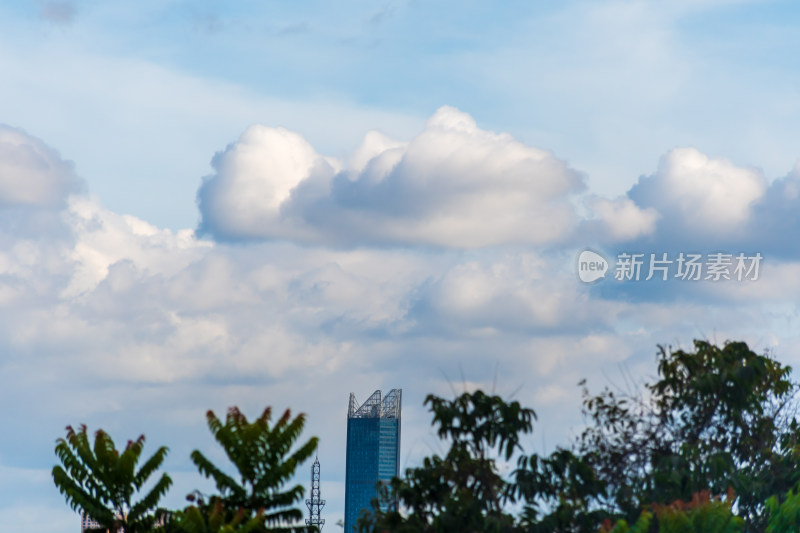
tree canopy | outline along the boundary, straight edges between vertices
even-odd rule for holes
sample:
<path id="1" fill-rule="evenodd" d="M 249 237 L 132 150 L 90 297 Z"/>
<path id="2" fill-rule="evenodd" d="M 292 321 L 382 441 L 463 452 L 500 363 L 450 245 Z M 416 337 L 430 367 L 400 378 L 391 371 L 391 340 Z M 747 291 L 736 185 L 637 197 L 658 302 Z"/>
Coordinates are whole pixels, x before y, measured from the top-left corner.
<path id="1" fill-rule="evenodd" d="M 584 388 L 584 409 L 590 424 L 580 437 L 577 447 L 581 456 L 585 457 L 606 487 L 604 505 L 632 519 L 649 502 L 665 503 L 691 499 L 693 494 L 706 490 L 723 495 L 731 488 L 736 495 L 735 504 L 741 516 L 748 520 L 748 531 L 764 531 L 764 503 L 770 496 L 788 491 L 800 481 L 800 452 L 794 400 L 798 385 L 790 379 L 791 369 L 766 354 L 758 355 L 742 342 L 729 342 L 720 347 L 705 341 L 694 341 L 694 351 L 659 349 L 657 357 L 658 379 L 637 391 L 617 393 L 607 388 L 594 397 Z"/>
<path id="2" fill-rule="evenodd" d="M 537 415 L 531 408 L 479 390 L 448 399 L 429 394 L 425 399 L 436 433 L 447 445 L 447 453 L 431 455 L 386 485 L 378 483 L 371 509 L 363 511 L 357 526 L 360 533 L 410 532 L 575 533 L 786 533 L 800 530 L 800 435 L 795 399 L 798 388 L 789 368 L 766 353 L 759 356 L 743 342 L 728 342 L 720 346 L 695 340 L 692 350 L 657 349 L 655 379 L 624 390 L 606 388 L 593 395 L 581 381 L 586 427 L 574 442 L 543 456 L 524 450 Z M 303 485 L 289 486 L 298 466 L 313 455 L 319 439 L 301 439 L 306 417 L 285 411 L 273 424 L 271 407 L 251 422 L 234 406 L 222 421 L 210 410 L 206 417 L 209 429 L 234 467 L 230 472 L 212 462 L 197 449 L 190 455 L 200 474 L 214 481 L 217 493 L 207 496 L 196 491 L 189 495 L 190 506 L 169 512 L 157 507 L 172 482 L 167 474 L 158 474 L 168 450 L 159 447 L 151 457 L 143 460 L 144 436 L 129 442 L 120 452 L 106 432 L 97 430 L 92 446 L 86 427 L 68 428 L 66 438 L 56 440 L 56 454 L 61 464 L 53 468 L 53 480 L 71 508 L 86 512 L 106 529 L 131 533 L 258 533 L 266 531 L 311 531 L 299 525 L 303 515 L 295 506 L 303 496 Z"/>
<path id="3" fill-rule="evenodd" d="M 504 508 L 506 504 L 515 500 L 512 485 L 497 473 L 497 459 L 509 460 L 518 449 L 521 436 L 532 431 L 532 423 L 536 416 L 533 410 L 524 408 L 517 402 L 508 403 L 498 396 L 492 396 L 479 391 L 472 394 L 463 394 L 452 401 L 429 395 L 424 404 L 429 405 L 439 437 L 449 439 L 451 443 L 450 451 L 443 457 L 436 455 L 424 459 L 422 467 L 407 469 L 405 479 L 395 479 L 389 487 L 381 487 L 381 498 L 375 500 L 372 514 L 363 514 L 358 525 L 360 531 L 435 532 L 503 532 L 512 530 L 514 521 Z"/>
<path id="4" fill-rule="evenodd" d="M 360 532 L 408 531 L 587 532 L 703 531 L 773 533 L 786 530 L 771 526 L 779 519 L 799 530 L 796 493 L 790 491 L 800 483 L 800 449 L 794 399 L 798 386 L 791 378 L 791 370 L 767 354 L 758 355 L 742 342 L 729 342 L 719 346 L 696 340 L 691 351 L 658 348 L 656 380 L 625 392 L 608 388 L 593 396 L 582 381 L 587 426 L 572 446 L 557 449 L 548 456 L 525 455 L 522 436 L 532 431 L 533 410 L 479 391 L 448 400 L 430 395 L 426 400 L 438 435 L 450 443 L 449 453 L 425 458 L 421 467 L 409 469 L 387 487 L 378 487 L 380 496 L 359 523 Z M 505 478 L 499 474 L 497 461 L 516 456 L 517 468 Z"/>
<path id="5" fill-rule="evenodd" d="M 258 533 L 268 531 L 304 532 L 317 530 L 298 525 L 303 515 L 295 506 L 303 497 L 303 485 L 285 487 L 294 475 L 296 468 L 316 450 L 318 439 L 314 436 L 300 446 L 296 445 L 305 424 L 305 414 L 293 417 L 288 409 L 274 424 L 270 424 L 272 411 L 268 406 L 260 416 L 251 422 L 235 407 L 231 407 L 223 423 L 209 410 L 207 414 L 208 427 L 236 469 L 236 474 L 230 475 L 210 461 L 198 449 L 191 453 L 191 458 L 201 474 L 214 480 L 218 493 L 207 496 L 196 490 L 187 497 L 191 504 L 181 510 L 169 511 L 156 507 L 171 485 L 171 478 L 165 473 L 136 501 L 136 496 L 161 466 L 167 453 L 167 447 L 161 447 L 136 470 L 145 442 L 144 435 L 128 443 L 124 451 L 119 452 L 108 434 L 101 430 L 96 431 L 94 447 L 90 444 L 85 425 L 77 431 L 68 426 L 66 439 L 58 439 L 55 452 L 62 464 L 53 468 L 54 482 L 72 509 L 81 511 L 100 524 L 100 531 L 135 533 Z"/>
<path id="6" fill-rule="evenodd" d="M 302 499 L 304 491 L 303 486 L 298 484 L 287 489 L 283 487 L 293 476 L 297 467 L 310 457 L 317 448 L 318 439 L 313 437 L 295 449 L 295 445 L 305 424 L 305 415 L 301 414 L 293 419 L 288 408 L 274 425 L 270 425 L 272 410 L 268 406 L 258 418 L 251 422 L 234 406 L 228 411 L 224 424 L 211 410 L 207 412 L 208 427 L 236 469 L 238 480 L 215 465 L 198 450 L 191 452 L 191 458 L 201 474 L 214 480 L 220 494 L 209 501 L 212 506 L 221 501 L 227 509 L 245 509 L 250 516 L 260 512 L 266 525 L 272 529 L 296 530 L 289 525 L 302 519 L 302 512 L 293 506 Z"/>
<path id="7" fill-rule="evenodd" d="M 165 447 L 161 447 L 137 469 L 143 451 L 145 440 L 144 434 L 135 440 L 129 442 L 120 454 L 110 436 L 102 430 L 96 431 L 93 448 L 85 425 L 76 430 L 68 425 L 66 438 L 58 439 L 55 451 L 61 463 L 53 468 L 52 473 L 55 484 L 73 510 L 82 510 L 100 524 L 103 528 L 115 533 L 123 529 L 127 533 L 143 533 L 152 531 L 159 517 L 156 511 L 159 502 L 171 485 L 171 478 L 164 473 L 147 492 L 136 499 L 150 478 L 160 468 L 169 450 Z"/>

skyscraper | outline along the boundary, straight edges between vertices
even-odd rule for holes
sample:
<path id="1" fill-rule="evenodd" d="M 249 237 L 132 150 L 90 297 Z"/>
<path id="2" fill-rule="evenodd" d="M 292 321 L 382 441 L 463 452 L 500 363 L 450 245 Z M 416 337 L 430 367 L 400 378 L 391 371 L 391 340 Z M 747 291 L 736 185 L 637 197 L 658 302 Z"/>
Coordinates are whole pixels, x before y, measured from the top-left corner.
<path id="1" fill-rule="evenodd" d="M 81 518 L 81 533 L 92 530 L 95 531 L 101 527 L 101 525 L 82 510 L 80 514 Z M 155 522 L 156 527 L 165 525 L 173 513 L 169 512 L 161 515 Z M 124 528 L 119 528 L 118 533 L 125 533 Z M 122 516 L 118 513 L 116 514 L 118 518 Z M 108 533 L 109 529 L 104 531 Z"/>
<path id="2" fill-rule="evenodd" d="M 350 394 L 347 424 L 345 515 L 345 533 L 352 533 L 361 510 L 370 508 L 370 500 L 376 496 L 375 487 L 378 481 L 387 483 L 394 477 L 399 475 L 399 464 L 401 421 L 401 389 L 393 389 L 382 398 L 381 390 L 376 390 L 367 401 L 359 406 L 353 393 Z"/>
<path id="3" fill-rule="evenodd" d="M 93 519 L 88 515 L 85 512 L 81 511 L 81 527 L 80 531 L 83 533 L 88 530 L 97 528 L 101 527 L 99 523 Z"/>

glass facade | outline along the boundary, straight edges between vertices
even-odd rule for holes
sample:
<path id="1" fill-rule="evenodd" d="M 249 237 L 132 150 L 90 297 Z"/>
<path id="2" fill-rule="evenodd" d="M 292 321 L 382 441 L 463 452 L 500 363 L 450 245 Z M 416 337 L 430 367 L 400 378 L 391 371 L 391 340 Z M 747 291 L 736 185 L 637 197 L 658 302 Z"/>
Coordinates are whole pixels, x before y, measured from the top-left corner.
<path id="1" fill-rule="evenodd" d="M 365 403 L 359 406 L 351 393 L 348 414 L 346 464 L 345 527 L 347 533 L 354 531 L 358 517 L 362 509 L 369 509 L 371 500 L 376 496 L 375 486 L 379 481 L 388 483 L 391 479 L 399 474 L 399 464 L 401 417 L 401 389 L 392 389 L 382 400 L 380 391 L 376 391 Z"/>

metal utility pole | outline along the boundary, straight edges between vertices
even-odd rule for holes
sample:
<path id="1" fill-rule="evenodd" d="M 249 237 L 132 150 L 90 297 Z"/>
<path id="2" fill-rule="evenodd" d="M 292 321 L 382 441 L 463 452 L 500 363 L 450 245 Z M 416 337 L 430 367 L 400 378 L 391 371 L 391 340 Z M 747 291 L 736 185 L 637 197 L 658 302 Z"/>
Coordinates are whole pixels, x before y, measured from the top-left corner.
<path id="1" fill-rule="evenodd" d="M 325 505 L 325 500 L 321 500 L 320 477 L 320 464 L 318 458 L 316 458 L 311 468 L 311 484 L 310 499 L 306 499 L 306 504 L 309 510 L 309 517 L 305 522 L 307 526 L 316 526 L 320 532 L 325 522 L 320 516 L 322 507 Z"/>

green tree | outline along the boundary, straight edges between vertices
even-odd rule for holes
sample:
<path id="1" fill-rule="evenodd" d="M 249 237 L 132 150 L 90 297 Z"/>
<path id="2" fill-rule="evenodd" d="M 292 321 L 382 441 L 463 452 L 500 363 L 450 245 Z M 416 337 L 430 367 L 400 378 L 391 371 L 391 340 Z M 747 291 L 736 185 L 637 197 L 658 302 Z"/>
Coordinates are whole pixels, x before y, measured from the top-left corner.
<path id="1" fill-rule="evenodd" d="M 516 402 L 507 403 L 501 398 L 478 391 L 474 393 L 465 393 L 453 400 L 446 400 L 430 394 L 425 401 L 433 415 L 433 423 L 440 438 L 449 440 L 451 444 L 448 453 L 443 457 L 436 455 L 424 459 L 422 467 L 408 469 L 403 479 L 395 478 L 387 488 L 379 486 L 380 496 L 373 501 L 372 512 L 361 515 L 357 528 L 363 532 L 507 532 L 516 531 L 515 518 L 506 510 L 506 504 L 514 501 L 514 486 L 498 473 L 497 459 L 509 461 L 521 448 L 520 437 L 531 431 L 535 413 Z"/>
<path id="2" fill-rule="evenodd" d="M 523 509 L 519 519 L 520 526 L 528 533 L 565 533 L 591 531 L 595 532 L 609 515 L 594 503 L 604 490 L 604 486 L 598 479 L 590 464 L 584 459 L 565 449 L 558 449 L 547 457 L 540 457 L 535 454 L 519 457 L 517 467 L 514 473 L 514 486 L 524 503 Z"/>
<path id="3" fill-rule="evenodd" d="M 719 347 L 705 341 L 694 341 L 694 351 L 660 349 L 657 356 L 659 380 L 646 385 L 641 393 L 616 394 L 607 388 L 599 395 L 592 397 L 584 387 L 584 410 L 591 423 L 578 440 L 579 454 L 587 460 L 607 489 L 599 501 L 613 512 L 620 512 L 629 519 L 635 518 L 643 507 L 652 502 L 669 503 L 708 489 L 712 494 L 725 494 L 730 487 L 737 493 L 736 507 L 748 523 L 748 532 L 765 531 L 764 502 L 770 495 L 784 493 L 800 481 L 800 451 L 794 401 L 798 385 L 789 379 L 791 369 L 768 356 L 755 354 L 744 342 L 729 342 Z"/>
<path id="4" fill-rule="evenodd" d="M 158 503 L 172 483 L 168 475 L 164 473 L 140 499 L 135 499 L 153 474 L 160 468 L 168 452 L 167 447 L 161 447 L 136 470 L 145 444 L 144 434 L 134 441 L 129 441 L 124 450 L 120 453 L 109 435 L 100 429 L 95 433 L 94 446 L 91 445 L 86 426 L 82 425 L 77 432 L 70 425 L 66 429 L 66 438 L 57 440 L 55 452 L 62 465 L 53 467 L 52 474 L 55 484 L 73 510 L 81 510 L 98 522 L 103 528 L 115 533 L 123 529 L 127 533 L 143 533 L 152 531 L 160 513 L 157 509 Z"/>
<path id="5" fill-rule="evenodd" d="M 267 407 L 260 417 L 251 422 L 235 406 L 228 410 L 224 424 L 211 410 L 207 414 L 208 425 L 213 435 L 237 470 L 238 478 L 227 474 L 197 450 L 191 452 L 191 458 L 203 476 L 213 478 L 220 495 L 210 498 L 204 509 L 209 514 L 220 503 L 224 505 L 227 520 L 243 509 L 248 520 L 260 512 L 267 530 L 305 531 L 305 528 L 291 526 L 302 518 L 302 512 L 293 506 L 303 497 L 303 487 L 299 484 L 287 489 L 283 487 L 293 476 L 297 467 L 311 456 L 317 448 L 318 439 L 313 437 L 298 447 L 294 447 L 305 424 L 305 415 L 301 414 L 292 419 L 289 409 L 271 426 L 271 408 Z"/>
<path id="6" fill-rule="evenodd" d="M 242 508 L 229 517 L 223 504 L 219 499 L 212 504 L 207 506 L 202 505 L 197 506 L 193 505 L 173 514 L 165 533 L 258 533 L 264 531 L 264 521 L 263 512 L 257 512 L 254 516 L 250 516 L 246 509 Z"/>

